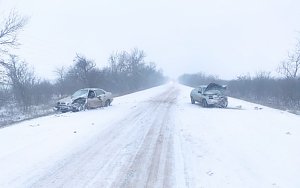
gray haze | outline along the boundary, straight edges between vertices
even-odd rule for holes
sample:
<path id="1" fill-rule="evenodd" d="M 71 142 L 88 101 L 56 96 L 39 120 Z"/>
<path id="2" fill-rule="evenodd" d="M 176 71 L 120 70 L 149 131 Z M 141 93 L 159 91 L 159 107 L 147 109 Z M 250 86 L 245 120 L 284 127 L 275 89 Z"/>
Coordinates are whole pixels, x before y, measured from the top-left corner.
<path id="1" fill-rule="evenodd" d="M 63 0 L 0 0 L 0 10 L 1 18 L 14 8 L 22 14 L 30 17 L 30 21 L 20 36 L 22 46 L 15 52 L 34 67 L 39 76 L 49 78 L 54 78 L 53 70 L 57 67 L 71 65 L 76 52 L 83 54 L 89 58 L 94 59 L 99 67 L 106 66 L 108 57 L 113 51 L 128 50 L 136 47 L 145 51 L 147 55 L 147 60 L 155 62 L 162 69 L 167 76 L 176 77 L 183 73 L 192 73 L 201 71 L 217 75 L 221 78 L 229 79 L 248 72 L 252 74 L 260 70 L 272 71 L 274 76 L 278 63 L 286 57 L 288 50 L 292 50 L 300 33 L 300 10 L 300 0 L 249 0 L 245 1 L 235 0 L 213 0 L 209 1 L 199 0 L 153 0 L 149 1 L 133 0 L 87 0 L 83 1 Z"/>

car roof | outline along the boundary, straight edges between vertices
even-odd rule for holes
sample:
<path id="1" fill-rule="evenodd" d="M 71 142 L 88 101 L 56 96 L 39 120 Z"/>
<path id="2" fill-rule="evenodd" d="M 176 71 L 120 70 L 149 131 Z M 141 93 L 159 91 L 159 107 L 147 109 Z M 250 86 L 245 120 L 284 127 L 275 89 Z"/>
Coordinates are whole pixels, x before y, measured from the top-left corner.
<path id="1" fill-rule="evenodd" d="M 79 90 L 102 90 L 105 91 L 103 89 L 97 88 L 84 88 Z"/>
<path id="2" fill-rule="evenodd" d="M 201 85 L 196 88 L 206 88 L 208 86 L 206 85 Z"/>

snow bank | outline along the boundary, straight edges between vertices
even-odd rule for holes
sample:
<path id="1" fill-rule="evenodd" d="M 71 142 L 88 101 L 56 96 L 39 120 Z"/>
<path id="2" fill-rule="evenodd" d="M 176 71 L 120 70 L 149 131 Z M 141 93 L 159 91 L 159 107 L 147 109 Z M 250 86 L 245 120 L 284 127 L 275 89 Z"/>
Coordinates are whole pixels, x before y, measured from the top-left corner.
<path id="1" fill-rule="evenodd" d="M 193 163 L 188 171 L 194 179 L 196 187 L 295 187 L 300 187 L 300 182 L 299 178 L 300 170 L 300 149 L 299 145 L 300 139 L 300 117 L 286 112 L 247 102 L 232 98 L 229 99 L 229 106 L 227 109 L 211 108 L 203 108 L 198 105 L 191 105 L 189 102 L 189 93 L 191 88 L 183 86 L 179 86 L 182 92 L 178 104 L 178 120 L 177 126 L 181 133 L 183 140 L 183 145 L 186 146 L 187 160 Z"/>

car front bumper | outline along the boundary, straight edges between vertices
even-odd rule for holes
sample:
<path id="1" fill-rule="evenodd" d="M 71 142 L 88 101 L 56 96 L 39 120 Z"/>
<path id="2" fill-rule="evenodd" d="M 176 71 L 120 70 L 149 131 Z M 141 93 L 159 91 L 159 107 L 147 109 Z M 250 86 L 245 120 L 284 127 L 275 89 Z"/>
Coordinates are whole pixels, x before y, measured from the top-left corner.
<path id="1" fill-rule="evenodd" d="M 219 98 L 217 99 L 208 99 L 207 102 L 208 105 L 220 105 L 224 104 L 225 103 L 223 102 L 228 103 L 227 99 L 225 98 Z"/>
<path id="2" fill-rule="evenodd" d="M 73 107 L 68 105 L 58 105 L 53 108 L 57 111 L 64 112 L 72 111 Z"/>

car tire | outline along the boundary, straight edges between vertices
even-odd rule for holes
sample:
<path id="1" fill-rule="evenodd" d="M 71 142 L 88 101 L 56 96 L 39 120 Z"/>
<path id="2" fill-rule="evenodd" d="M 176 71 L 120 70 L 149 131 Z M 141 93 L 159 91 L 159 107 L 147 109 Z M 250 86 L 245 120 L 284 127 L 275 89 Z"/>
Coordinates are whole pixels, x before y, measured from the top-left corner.
<path id="1" fill-rule="evenodd" d="M 78 99 L 73 103 L 72 107 L 73 105 L 73 107 L 72 111 L 75 112 L 82 111 L 86 109 L 88 109 L 88 107 L 86 99 L 80 98 L 82 99 Z"/>
<path id="2" fill-rule="evenodd" d="M 74 107 L 72 111 L 75 112 L 82 111 L 86 109 L 86 105 L 84 104 L 74 103 Z"/>
<path id="3" fill-rule="evenodd" d="M 221 106 L 221 108 L 226 108 L 228 105 L 228 101 L 224 101 L 226 100 L 222 101 Z"/>
<path id="4" fill-rule="evenodd" d="M 208 104 L 206 100 L 207 99 L 203 99 L 201 103 L 202 103 L 202 106 L 206 108 L 207 106 L 208 108 Z"/>
<path id="5" fill-rule="evenodd" d="M 191 97 L 191 104 L 195 104 L 195 100 Z"/>
<path id="6" fill-rule="evenodd" d="M 64 113 L 69 112 L 66 110 L 62 110 L 59 112 Z"/>
<path id="7" fill-rule="evenodd" d="M 110 100 L 106 100 L 105 103 L 104 107 L 105 106 L 106 107 L 110 106 Z"/>

